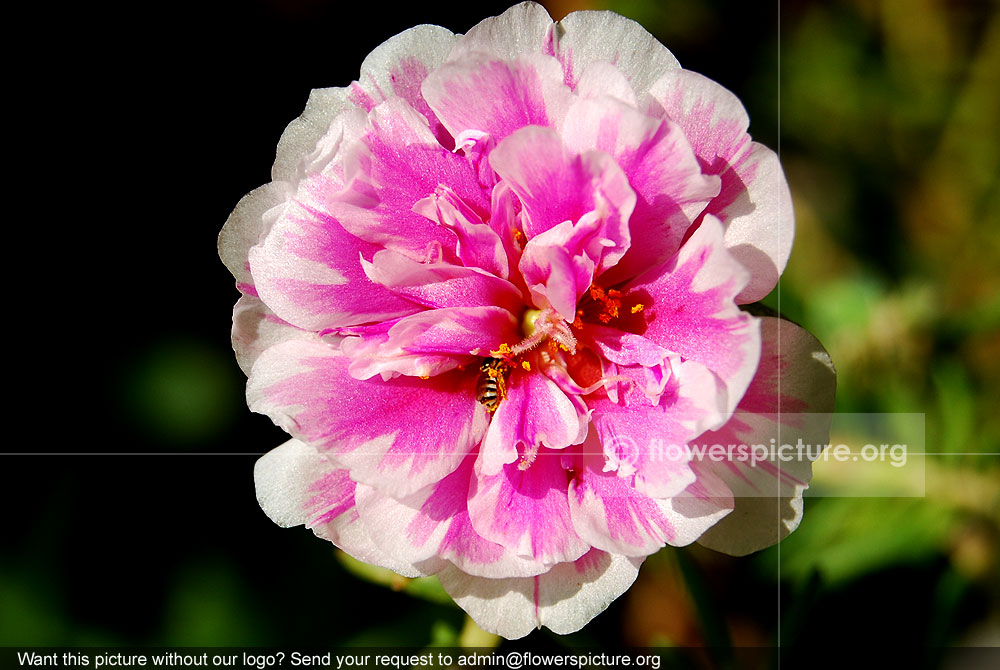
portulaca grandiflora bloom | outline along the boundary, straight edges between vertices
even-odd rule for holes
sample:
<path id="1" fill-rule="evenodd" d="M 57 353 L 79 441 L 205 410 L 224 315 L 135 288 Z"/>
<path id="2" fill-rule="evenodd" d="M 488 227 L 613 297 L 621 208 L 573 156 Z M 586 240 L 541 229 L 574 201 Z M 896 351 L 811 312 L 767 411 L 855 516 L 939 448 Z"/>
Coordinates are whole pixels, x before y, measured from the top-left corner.
<path id="1" fill-rule="evenodd" d="M 789 192 L 775 153 L 749 139 L 747 113 L 730 91 L 680 66 L 670 52 L 635 22 L 609 12 L 576 12 L 555 23 L 540 5 L 525 2 L 459 36 L 437 26 L 419 25 L 385 42 L 364 61 L 357 83 L 313 91 L 303 114 L 282 134 L 270 182 L 240 200 L 220 236 L 220 252 L 242 293 L 234 312 L 233 341 L 253 410 L 267 414 L 294 438 L 259 459 L 254 472 L 259 503 L 282 526 L 304 524 L 354 557 L 407 576 L 436 575 L 447 592 L 485 629 L 515 639 L 542 625 L 562 634 L 579 629 L 630 587 L 644 558 L 665 545 L 701 544 L 739 556 L 772 544 L 798 525 L 811 462 L 696 458 L 700 445 L 764 443 L 819 439 L 822 429 L 774 413 L 831 411 L 834 375 L 818 341 L 790 322 L 740 309 L 771 292 L 791 250 L 793 218 Z"/>

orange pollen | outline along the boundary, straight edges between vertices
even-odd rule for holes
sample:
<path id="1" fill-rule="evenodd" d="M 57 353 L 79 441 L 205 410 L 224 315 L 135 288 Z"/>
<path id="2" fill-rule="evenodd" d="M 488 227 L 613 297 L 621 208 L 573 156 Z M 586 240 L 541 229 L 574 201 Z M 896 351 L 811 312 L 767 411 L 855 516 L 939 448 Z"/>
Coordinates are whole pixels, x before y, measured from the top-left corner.
<path id="1" fill-rule="evenodd" d="M 508 359 L 512 351 L 510 346 L 506 343 L 502 343 L 497 350 L 490 350 L 490 357 Z"/>
<path id="2" fill-rule="evenodd" d="M 531 366 L 529 361 L 525 360 L 521 362 L 521 365 L 524 370 L 529 371 L 531 370 Z"/>
<path id="3" fill-rule="evenodd" d="M 634 305 L 633 305 L 631 309 L 631 313 L 634 314 L 641 312 L 644 308 L 644 305 L 642 303 L 638 303 Z"/>
<path id="4" fill-rule="evenodd" d="M 603 323 L 609 323 L 614 319 L 618 318 L 621 305 L 621 291 L 613 289 L 606 291 L 601 287 L 596 285 L 591 285 L 589 292 L 591 298 L 602 306 L 597 318 Z"/>

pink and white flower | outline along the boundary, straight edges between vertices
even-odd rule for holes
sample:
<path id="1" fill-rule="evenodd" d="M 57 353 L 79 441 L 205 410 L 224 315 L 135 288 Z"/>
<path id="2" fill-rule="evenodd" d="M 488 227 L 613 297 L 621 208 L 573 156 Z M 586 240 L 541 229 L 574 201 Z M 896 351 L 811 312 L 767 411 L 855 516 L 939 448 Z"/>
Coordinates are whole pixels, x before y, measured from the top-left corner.
<path id="1" fill-rule="evenodd" d="M 739 555 L 773 544 L 797 526 L 810 463 L 695 460 L 695 446 L 719 440 L 765 443 L 781 429 L 783 442 L 811 430 L 775 412 L 831 411 L 834 374 L 823 348 L 801 327 L 740 309 L 770 293 L 788 257 L 794 229 L 788 189 L 775 154 L 747 135 L 748 118 L 737 98 L 716 83 L 685 69 L 638 24 L 610 12 L 576 12 L 555 24 L 539 4 L 523 3 L 459 36 L 437 26 L 417 26 L 387 41 L 365 60 L 359 80 L 348 87 L 314 90 L 301 117 L 290 124 L 280 141 L 270 183 L 241 199 L 220 236 L 220 252 L 242 293 L 234 312 L 233 344 L 248 381 L 248 401 L 294 437 L 257 461 L 255 478 L 260 505 L 281 526 L 304 524 L 352 555 L 407 576 L 432 575 L 483 628 L 515 639 L 542 625 L 562 634 L 578 630 L 630 586 L 644 558 L 663 546 L 698 542 Z"/>

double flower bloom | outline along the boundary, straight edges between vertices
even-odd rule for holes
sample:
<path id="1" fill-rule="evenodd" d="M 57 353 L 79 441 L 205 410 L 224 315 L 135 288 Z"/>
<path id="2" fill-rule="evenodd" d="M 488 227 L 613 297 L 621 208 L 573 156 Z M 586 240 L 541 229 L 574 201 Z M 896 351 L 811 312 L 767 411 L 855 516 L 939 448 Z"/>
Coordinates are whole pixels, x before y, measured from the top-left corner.
<path id="1" fill-rule="evenodd" d="M 452 596 L 485 628 L 516 638 L 543 624 L 560 633 L 578 629 L 629 586 L 643 558 L 663 546 L 701 542 L 724 551 L 746 553 L 776 541 L 798 523 L 809 463 L 773 467 L 692 461 L 686 445 L 703 440 L 764 440 L 782 424 L 774 412 L 830 411 L 834 373 L 818 342 L 792 324 L 739 309 L 771 291 L 790 251 L 793 226 L 789 194 L 774 152 L 749 140 L 745 110 L 726 89 L 687 70 L 637 24 L 610 13 L 580 12 L 555 25 L 540 6 L 526 2 L 458 37 L 435 26 L 419 26 L 386 42 L 365 61 L 360 80 L 347 88 L 314 91 L 305 112 L 282 136 L 272 182 L 241 201 L 220 237 L 220 249 L 243 293 L 234 315 L 234 347 L 247 373 L 250 407 L 270 416 L 296 438 L 262 458 L 255 471 L 259 501 L 275 522 L 306 525 L 355 556 L 411 576 L 435 573 Z M 772 499 L 769 511 L 752 500 L 763 492 Z"/>

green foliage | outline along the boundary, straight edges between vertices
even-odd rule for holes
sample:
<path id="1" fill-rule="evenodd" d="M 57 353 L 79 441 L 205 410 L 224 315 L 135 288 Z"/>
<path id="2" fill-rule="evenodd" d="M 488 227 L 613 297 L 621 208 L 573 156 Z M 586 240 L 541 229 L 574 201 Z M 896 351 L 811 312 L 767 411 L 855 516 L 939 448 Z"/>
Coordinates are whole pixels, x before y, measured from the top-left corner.
<path id="1" fill-rule="evenodd" d="M 839 584 L 894 566 L 929 559 L 941 553 L 955 518 L 954 512 L 943 506 L 930 503 L 923 499 L 899 498 L 812 498 L 806 512 L 808 520 L 777 547 L 767 550 L 774 553 L 780 552 L 782 578 L 804 583 L 815 570 L 829 587 L 835 588 Z"/>

